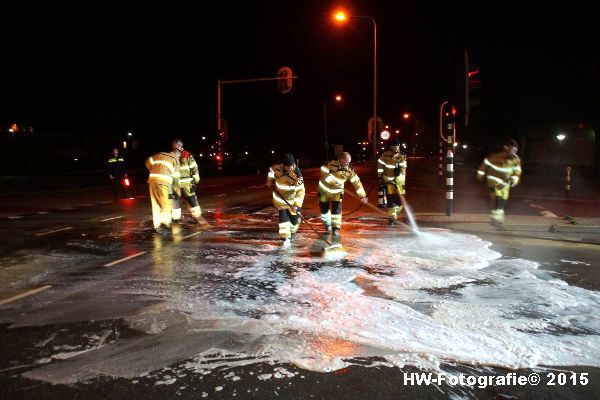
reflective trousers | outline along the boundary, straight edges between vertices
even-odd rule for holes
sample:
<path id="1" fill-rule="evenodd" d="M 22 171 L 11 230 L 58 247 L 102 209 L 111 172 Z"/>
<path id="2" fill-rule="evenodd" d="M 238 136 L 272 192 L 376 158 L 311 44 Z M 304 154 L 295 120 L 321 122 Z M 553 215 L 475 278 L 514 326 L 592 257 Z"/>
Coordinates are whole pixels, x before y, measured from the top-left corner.
<path id="1" fill-rule="evenodd" d="M 154 228 L 159 228 L 161 224 L 170 227 L 171 222 L 172 206 L 169 197 L 171 190 L 169 186 L 151 182 L 149 185 L 149 189 L 152 208 L 152 215 Z"/>

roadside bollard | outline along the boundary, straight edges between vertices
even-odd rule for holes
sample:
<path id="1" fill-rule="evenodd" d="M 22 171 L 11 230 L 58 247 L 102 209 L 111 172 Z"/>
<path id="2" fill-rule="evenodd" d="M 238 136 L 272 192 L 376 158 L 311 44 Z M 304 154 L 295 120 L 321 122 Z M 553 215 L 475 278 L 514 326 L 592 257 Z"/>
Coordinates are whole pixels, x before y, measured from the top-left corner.
<path id="1" fill-rule="evenodd" d="M 567 166 L 565 170 L 565 193 L 567 198 L 571 197 L 570 196 L 571 186 L 571 167 L 569 166 Z"/>

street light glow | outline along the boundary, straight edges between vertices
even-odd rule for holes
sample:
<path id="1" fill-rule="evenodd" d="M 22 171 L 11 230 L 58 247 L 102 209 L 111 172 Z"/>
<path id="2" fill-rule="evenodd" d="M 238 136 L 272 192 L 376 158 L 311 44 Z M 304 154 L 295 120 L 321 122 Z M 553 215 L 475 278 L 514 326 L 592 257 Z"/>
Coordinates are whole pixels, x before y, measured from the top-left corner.
<path id="1" fill-rule="evenodd" d="M 566 138 L 566 135 L 564 134 L 559 134 L 555 136 L 557 137 L 556 138 L 561 142 Z"/>
<path id="2" fill-rule="evenodd" d="M 395 133 L 398 134 L 401 132 L 398 130 L 396 130 Z"/>
<path id="3" fill-rule="evenodd" d="M 344 22 L 348 19 L 347 18 L 346 12 L 342 10 L 338 10 L 334 15 L 334 19 L 338 22 Z"/>
<path id="4" fill-rule="evenodd" d="M 207 138 L 204 136 L 202 136 L 202 140 L 205 140 Z"/>
<path id="5" fill-rule="evenodd" d="M 403 116 L 404 119 L 408 119 L 410 118 L 410 114 L 408 113 L 404 113 Z"/>
<path id="6" fill-rule="evenodd" d="M 134 134 L 132 132 L 128 132 L 127 134 L 128 136 L 132 136 Z"/>
<path id="7" fill-rule="evenodd" d="M 467 149 L 468 146 L 465 144 L 463 144 L 462 148 L 465 149 Z"/>
<path id="8" fill-rule="evenodd" d="M 342 101 L 342 96 L 339 94 L 335 96 L 335 101 L 339 102 Z"/>

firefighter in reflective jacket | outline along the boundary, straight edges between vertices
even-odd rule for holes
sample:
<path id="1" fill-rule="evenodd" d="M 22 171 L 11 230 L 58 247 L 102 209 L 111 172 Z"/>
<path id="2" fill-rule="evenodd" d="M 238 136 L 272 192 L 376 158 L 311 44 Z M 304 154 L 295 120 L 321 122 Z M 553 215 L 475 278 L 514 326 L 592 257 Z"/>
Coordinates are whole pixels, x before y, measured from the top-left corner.
<path id="1" fill-rule="evenodd" d="M 359 177 L 350 165 L 351 157 L 349 153 L 343 152 L 337 160 L 331 161 L 321 167 L 321 177 L 319 183 L 319 202 L 321 218 L 325 226 L 326 233 L 331 233 L 335 236 L 339 235 L 339 231 L 342 224 L 342 203 L 344 192 L 344 185 L 347 180 L 351 182 L 362 203 L 366 203 L 368 199 Z"/>
<path id="2" fill-rule="evenodd" d="M 300 170 L 296 165 L 295 159 L 292 154 L 286 152 L 282 164 L 275 164 L 270 168 L 266 184 L 270 189 L 274 185 L 272 198 L 274 206 L 278 209 L 279 217 L 279 236 L 283 241 L 283 246 L 286 247 L 290 245 L 290 238 L 298 231 L 300 223 L 299 209 L 301 208 L 304 200 L 305 192 L 304 181 Z"/>
<path id="3" fill-rule="evenodd" d="M 115 199 L 117 199 L 119 191 L 124 199 L 130 197 L 127 190 L 124 186 L 122 180 L 127 177 L 126 166 L 124 158 L 121 155 L 120 157 L 118 148 L 113 148 L 113 156 L 107 160 L 109 176 L 110 180 L 111 180 L 112 188 Z"/>
<path id="4" fill-rule="evenodd" d="M 148 158 L 145 164 L 150 173 L 148 181 L 152 208 L 153 224 L 158 233 L 164 233 L 165 229 L 170 228 L 172 217 L 172 211 L 171 198 L 180 191 L 179 184 L 179 162 L 180 152 L 176 149 L 170 152 L 160 152 Z"/>
<path id="5" fill-rule="evenodd" d="M 190 206 L 190 210 L 193 217 L 198 223 L 204 222 L 201 218 L 201 211 L 196 194 L 196 187 L 200 180 L 197 163 L 191 153 L 183 149 L 183 143 L 181 139 L 174 139 L 172 142 L 172 149 L 181 152 L 179 160 L 180 166 L 180 175 L 179 182 L 181 190 L 181 196 L 176 196 L 173 200 L 173 221 L 181 221 L 182 217 L 181 203 L 181 199 L 184 198 Z"/>
<path id="6" fill-rule="evenodd" d="M 519 182 L 522 172 L 520 159 L 517 154 L 518 148 L 516 141 L 509 139 L 504 145 L 502 150 L 489 155 L 484 159 L 479 168 L 476 176 L 480 180 L 486 179 L 490 192 L 491 222 L 496 225 L 502 225 L 504 221 L 504 208 L 508 199 L 510 188 L 516 186 Z"/>
<path id="7" fill-rule="evenodd" d="M 405 186 L 407 162 L 406 155 L 400 152 L 400 140 L 395 137 L 390 143 L 389 150 L 384 152 L 379 159 L 377 172 L 379 180 L 384 187 L 387 199 L 387 205 L 390 218 L 390 224 L 397 224 L 398 215 L 401 213 L 402 209 L 401 195 L 405 194 Z"/>

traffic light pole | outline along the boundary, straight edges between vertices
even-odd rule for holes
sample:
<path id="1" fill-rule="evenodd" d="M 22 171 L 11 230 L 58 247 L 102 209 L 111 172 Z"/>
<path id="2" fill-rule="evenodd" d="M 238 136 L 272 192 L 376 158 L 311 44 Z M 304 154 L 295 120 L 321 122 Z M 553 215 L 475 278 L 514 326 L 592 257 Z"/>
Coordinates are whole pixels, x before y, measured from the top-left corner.
<path id="1" fill-rule="evenodd" d="M 324 101 L 323 104 L 324 125 L 325 141 L 325 147 L 326 159 L 325 157 L 326 162 L 330 162 L 329 155 L 329 146 L 328 135 L 327 116 L 326 105 L 326 101 Z"/>
<path id="2" fill-rule="evenodd" d="M 456 129 L 455 116 L 453 112 L 451 120 L 447 123 L 447 142 L 446 165 L 446 215 L 448 216 L 452 215 L 453 209 L 453 197 L 454 159 L 454 145 L 456 137 Z"/>

